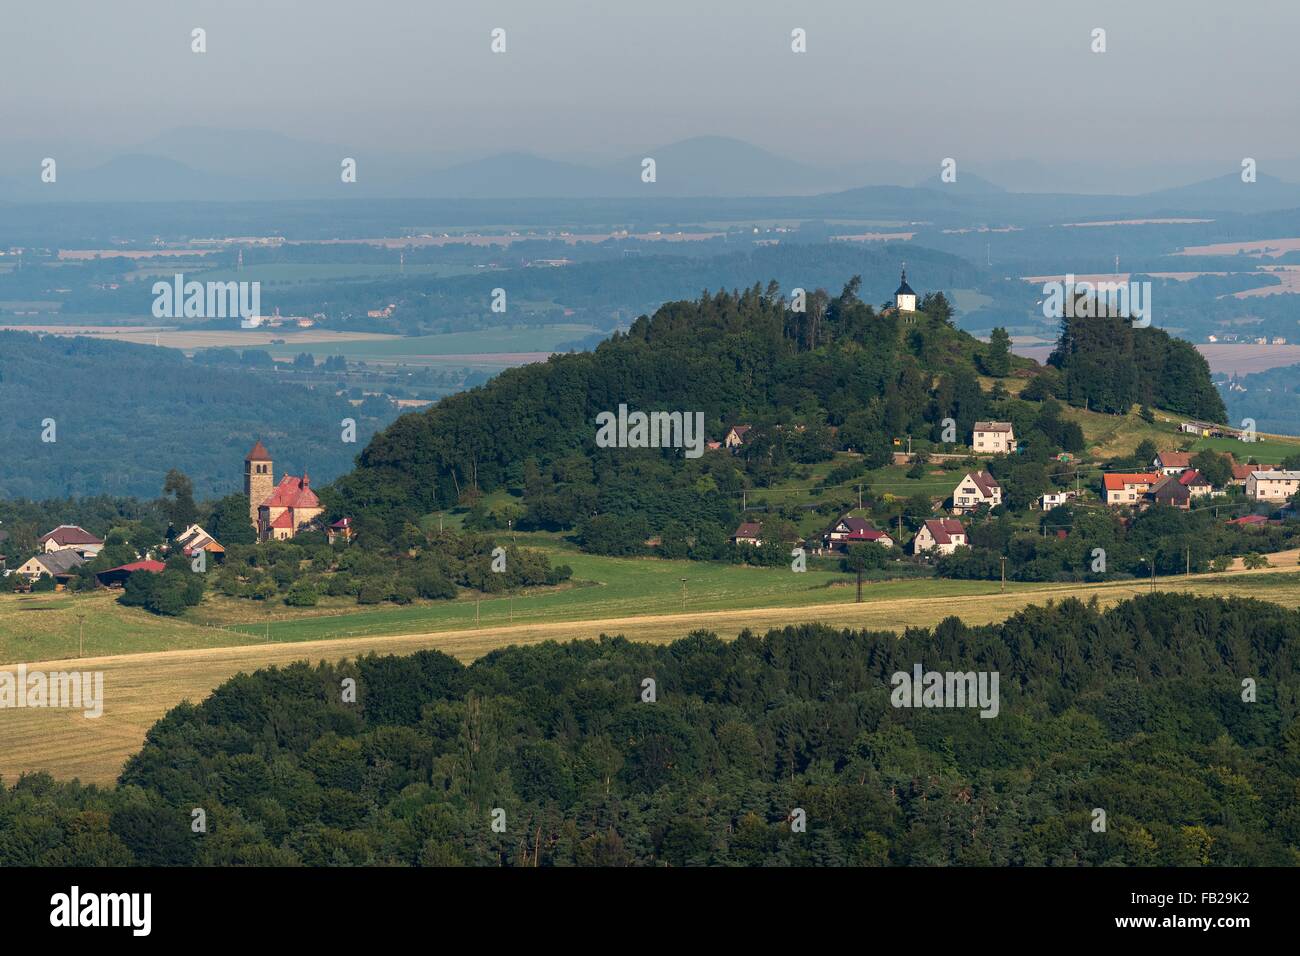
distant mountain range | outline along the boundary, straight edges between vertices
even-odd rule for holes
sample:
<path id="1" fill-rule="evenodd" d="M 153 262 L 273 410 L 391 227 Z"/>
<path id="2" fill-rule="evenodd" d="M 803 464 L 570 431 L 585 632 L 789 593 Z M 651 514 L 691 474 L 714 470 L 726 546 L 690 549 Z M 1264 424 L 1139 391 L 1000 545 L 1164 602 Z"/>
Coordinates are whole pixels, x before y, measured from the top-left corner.
<path id="1" fill-rule="evenodd" d="M 961 164 L 956 182 L 944 183 L 935 167 L 925 170 L 899 162 L 881 161 L 816 165 L 787 158 L 738 139 L 702 135 L 610 161 L 580 162 L 515 151 L 474 158 L 461 155 L 412 156 L 361 146 L 315 143 L 265 131 L 188 128 L 166 132 L 127 153 L 96 161 L 84 153 L 70 153 L 60 162 L 56 184 L 41 183 L 39 171 L 44 152 L 31 143 L 8 148 L 0 180 L 0 201 L 246 201 L 328 199 L 562 200 L 801 199 L 784 205 L 816 217 L 866 213 L 912 220 L 961 211 L 973 219 L 1051 218 L 1107 214 L 1136 216 L 1185 211 L 1244 213 L 1300 207 L 1300 186 L 1261 170 L 1256 183 L 1242 183 L 1238 172 L 1138 195 L 1018 191 L 1046 181 L 1052 169 L 1029 161 L 991 164 L 977 172 Z M 357 182 L 344 184 L 339 175 L 344 157 L 357 161 Z M 642 182 L 642 163 L 647 158 L 655 159 L 655 183 Z M 1269 167 L 1300 175 L 1300 163 L 1278 163 Z M 1055 174 L 1070 181 L 1068 171 Z"/>

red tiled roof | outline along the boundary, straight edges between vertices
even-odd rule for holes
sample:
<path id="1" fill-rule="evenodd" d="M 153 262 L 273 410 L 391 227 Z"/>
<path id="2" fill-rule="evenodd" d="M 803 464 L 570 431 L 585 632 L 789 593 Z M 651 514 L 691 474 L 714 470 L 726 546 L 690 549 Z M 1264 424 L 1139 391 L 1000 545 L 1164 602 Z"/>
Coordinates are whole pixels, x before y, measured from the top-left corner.
<path id="1" fill-rule="evenodd" d="M 968 475 L 976 485 L 980 491 L 982 496 L 986 498 L 992 497 L 993 490 L 1001 488 L 999 484 L 988 472 L 981 470 L 982 471 L 970 472 Z"/>
<path id="2" fill-rule="evenodd" d="M 964 536 L 966 532 L 960 521 L 954 518 L 941 518 L 937 519 L 926 519 L 925 525 L 938 544 L 950 544 L 954 536 Z"/>
<path id="3" fill-rule="evenodd" d="M 1124 489 L 1127 484 L 1152 484 L 1160 479 L 1161 475 L 1153 473 L 1111 473 L 1104 475 L 1104 486 L 1107 491 L 1119 491 Z"/>
<path id="4" fill-rule="evenodd" d="M 142 570 L 154 573 L 161 573 L 166 567 L 164 563 L 156 560 L 140 560 L 109 569 L 99 573 L 103 574 L 113 571 L 122 571 L 133 572 Z"/>
<path id="5" fill-rule="evenodd" d="M 1245 526 L 1267 523 L 1268 519 L 1264 516 L 1260 515 L 1247 515 L 1242 517 L 1230 520 L 1226 523 L 1231 524 Z"/>
<path id="6" fill-rule="evenodd" d="M 1259 471 L 1275 470 L 1276 466 L 1264 464 L 1252 464 L 1240 465 L 1234 464 L 1232 467 L 1233 479 L 1246 481 L 1251 473 Z"/>
<path id="7" fill-rule="evenodd" d="M 1194 469 L 1189 469 L 1182 472 L 1178 477 L 1179 483 L 1185 486 L 1195 485 L 1206 485 L 1210 484 L 1208 480 L 1204 478 L 1198 470 Z"/>
<path id="8" fill-rule="evenodd" d="M 93 544 L 103 544 L 103 541 L 78 526 L 70 525 L 61 525 L 42 536 L 38 541 L 41 545 L 50 540 L 60 545 Z"/>
<path id="9" fill-rule="evenodd" d="M 283 512 L 272 521 L 270 526 L 273 528 L 282 528 L 294 529 L 294 522 L 290 511 L 287 510 Z"/>
<path id="10" fill-rule="evenodd" d="M 1188 452 L 1168 451 L 1170 452 L 1160 452 L 1158 457 L 1162 467 L 1185 469 L 1189 467 L 1192 455 Z"/>
<path id="11" fill-rule="evenodd" d="M 350 527 L 352 522 L 351 517 L 345 517 L 331 524 L 331 528 L 336 528 L 345 529 Z"/>
<path id="12" fill-rule="evenodd" d="M 245 461 L 271 461 L 272 459 L 267 450 L 259 439 L 245 457 Z"/>
<path id="13" fill-rule="evenodd" d="M 733 534 L 733 538 L 755 538 L 759 536 L 761 532 L 761 522 L 742 522 Z"/>
<path id="14" fill-rule="evenodd" d="M 319 500 L 309 486 L 309 478 L 305 473 L 302 477 L 292 476 L 286 474 L 270 495 L 258 507 L 319 508 Z"/>

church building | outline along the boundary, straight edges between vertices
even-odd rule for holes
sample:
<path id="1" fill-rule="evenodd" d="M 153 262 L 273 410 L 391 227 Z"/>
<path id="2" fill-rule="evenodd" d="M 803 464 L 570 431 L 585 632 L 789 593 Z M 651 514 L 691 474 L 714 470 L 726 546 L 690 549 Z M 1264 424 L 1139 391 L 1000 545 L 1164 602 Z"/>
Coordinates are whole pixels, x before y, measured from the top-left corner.
<path id="1" fill-rule="evenodd" d="M 244 490 L 249 499 L 250 521 L 256 530 L 259 541 L 288 539 L 316 524 L 324 510 L 310 486 L 310 479 L 305 472 L 301 477 L 285 474 L 277 485 L 274 479 L 273 460 L 259 439 L 244 459 Z"/>
<path id="2" fill-rule="evenodd" d="M 904 266 L 901 277 L 901 283 L 894 296 L 894 306 L 900 312 L 915 312 L 917 308 L 917 298 L 915 293 L 908 284 Z"/>

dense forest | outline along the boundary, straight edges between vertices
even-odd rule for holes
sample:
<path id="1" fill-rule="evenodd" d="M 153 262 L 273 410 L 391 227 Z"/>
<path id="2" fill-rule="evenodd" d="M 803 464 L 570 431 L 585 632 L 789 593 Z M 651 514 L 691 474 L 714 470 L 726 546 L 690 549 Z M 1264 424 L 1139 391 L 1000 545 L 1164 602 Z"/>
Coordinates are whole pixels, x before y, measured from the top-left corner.
<path id="1" fill-rule="evenodd" d="M 322 483 L 347 470 L 362 443 L 396 414 L 388 402 L 376 400 L 356 406 L 329 390 L 282 384 L 245 371 L 195 364 L 176 349 L 0 330 L 0 406 L 9 412 L 0 418 L 0 498 L 38 498 L 106 494 L 144 497 L 156 494 L 166 472 L 174 466 L 193 476 L 199 495 L 222 493 L 241 487 L 243 457 L 255 439 L 262 438 L 274 452 L 277 468 L 309 473 Z M 341 419 L 355 419 L 358 445 L 341 442 Z M 43 423 L 52 419 L 53 432 Z"/>
<path id="2" fill-rule="evenodd" d="M 1275 865 L 1300 863 L 1300 659 L 1300 612 L 1251 600 L 1153 594 L 1102 611 L 1075 600 L 1026 610 L 1000 624 L 969 628 L 954 618 L 902 634 L 795 626 L 725 642 L 701 631 L 665 647 L 614 639 L 500 649 L 466 667 L 437 652 L 265 670 L 232 678 L 202 704 L 180 704 L 156 724 L 109 791 L 31 774 L 0 788 L 0 865 L 993 865 Z M 998 716 L 984 720 L 975 709 L 891 707 L 892 674 L 926 670 L 998 673 Z"/>

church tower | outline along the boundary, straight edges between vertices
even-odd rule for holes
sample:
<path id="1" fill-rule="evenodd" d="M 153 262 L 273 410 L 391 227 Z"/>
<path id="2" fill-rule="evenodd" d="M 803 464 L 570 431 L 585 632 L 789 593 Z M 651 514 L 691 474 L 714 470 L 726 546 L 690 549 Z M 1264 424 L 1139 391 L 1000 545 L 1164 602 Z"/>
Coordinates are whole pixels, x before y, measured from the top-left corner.
<path id="1" fill-rule="evenodd" d="M 895 308 L 900 312 L 915 312 L 917 307 L 917 300 L 916 295 L 906 280 L 905 264 L 902 270 L 900 285 L 895 294 L 894 299 Z"/>
<path id="2" fill-rule="evenodd" d="M 244 490 L 249 499 L 249 507 L 250 521 L 254 528 L 258 529 L 258 513 L 259 505 L 274 492 L 273 461 L 264 446 L 259 439 L 244 459 Z"/>

